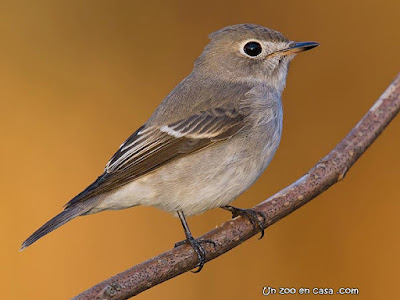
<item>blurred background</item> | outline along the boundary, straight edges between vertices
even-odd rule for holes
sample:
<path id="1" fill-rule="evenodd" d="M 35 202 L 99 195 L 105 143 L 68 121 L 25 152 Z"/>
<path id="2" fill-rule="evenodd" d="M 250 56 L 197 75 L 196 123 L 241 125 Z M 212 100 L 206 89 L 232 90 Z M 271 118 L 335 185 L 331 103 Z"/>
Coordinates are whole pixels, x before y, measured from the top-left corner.
<path id="1" fill-rule="evenodd" d="M 320 42 L 320 47 L 297 57 L 292 64 L 284 96 L 284 127 L 281 145 L 270 167 L 252 187 L 233 203 L 240 207 L 250 207 L 267 198 L 301 176 L 334 147 L 360 119 L 400 70 L 398 13 L 400 2 L 396 0 L 366 1 L 311 1 L 126 1 L 4 1 L 0 1 L 0 79 L 1 197 L 0 224 L 1 292 L 3 299 L 68 299 L 98 282 L 169 249 L 184 236 L 179 220 L 157 209 L 144 207 L 108 212 L 77 219 L 62 227 L 22 252 L 18 251 L 23 240 L 47 220 L 62 210 L 63 205 L 101 174 L 107 161 L 125 139 L 146 120 L 169 91 L 192 70 L 193 63 L 208 41 L 208 34 L 227 25 L 250 22 L 274 28 L 293 40 L 311 40 Z M 141 294 L 138 299 L 261 299 L 263 286 L 284 287 L 360 288 L 358 299 L 395 299 L 398 295 L 400 261 L 399 218 L 400 120 L 399 116 L 355 165 L 344 180 L 310 203 L 268 229 L 263 240 L 253 239 L 210 263 L 198 274 L 187 273 Z M 214 210 L 188 220 L 193 232 L 197 237 L 230 218 L 230 214 L 222 210 Z M 300 297 L 273 296 L 284 299 Z"/>

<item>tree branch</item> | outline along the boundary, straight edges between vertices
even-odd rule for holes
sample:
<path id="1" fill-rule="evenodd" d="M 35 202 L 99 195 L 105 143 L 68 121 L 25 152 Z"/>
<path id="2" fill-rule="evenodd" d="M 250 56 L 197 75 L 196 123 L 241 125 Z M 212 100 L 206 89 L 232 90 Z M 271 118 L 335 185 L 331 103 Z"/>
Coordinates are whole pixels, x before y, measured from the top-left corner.
<path id="1" fill-rule="evenodd" d="M 303 176 L 295 182 L 273 196 L 253 208 L 264 213 L 267 217 L 264 226 L 268 227 L 289 214 L 320 194 L 338 181 L 342 180 L 349 169 L 374 141 L 400 110 L 400 73 L 362 119 L 351 131 L 334 149 Z M 158 284 L 177 276 L 194 268 L 197 263 L 197 255 L 189 245 L 183 245 L 152 258 L 104 281 L 92 287 L 74 298 L 75 300 L 94 299 L 127 299 Z M 250 222 L 240 216 L 234 219 L 224 223 L 215 229 L 205 234 L 200 238 L 213 240 L 216 244 L 215 248 L 207 244 L 205 248 L 207 252 L 207 261 L 214 259 L 240 244 L 256 234 L 258 230 L 253 228 Z"/>

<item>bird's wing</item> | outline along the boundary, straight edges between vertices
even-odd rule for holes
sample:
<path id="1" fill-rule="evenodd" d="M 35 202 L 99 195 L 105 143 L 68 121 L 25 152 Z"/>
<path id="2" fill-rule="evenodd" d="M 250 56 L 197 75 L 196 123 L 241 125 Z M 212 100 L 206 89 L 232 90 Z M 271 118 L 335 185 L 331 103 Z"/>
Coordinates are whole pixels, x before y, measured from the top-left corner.
<path id="1" fill-rule="evenodd" d="M 200 149 L 222 140 L 229 138 L 239 131 L 244 125 L 245 115 L 238 112 L 234 109 L 215 108 L 210 110 L 204 111 L 179 121 L 161 126 L 142 126 L 123 143 L 107 164 L 104 173 L 93 183 L 69 202 L 66 204 L 66 208 L 76 203 L 110 191 L 152 171 L 175 159 L 194 152 Z"/>

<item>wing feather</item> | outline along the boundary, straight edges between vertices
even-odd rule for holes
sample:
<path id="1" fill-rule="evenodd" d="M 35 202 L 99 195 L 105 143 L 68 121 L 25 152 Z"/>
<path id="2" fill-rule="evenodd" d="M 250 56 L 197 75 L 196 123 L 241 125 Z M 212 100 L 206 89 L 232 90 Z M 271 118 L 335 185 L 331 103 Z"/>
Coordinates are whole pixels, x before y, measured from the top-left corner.
<path id="1" fill-rule="evenodd" d="M 244 125 L 245 115 L 239 113 L 234 109 L 215 108 L 208 111 L 204 111 L 173 123 L 162 126 L 142 126 L 123 143 L 107 164 L 105 168 L 105 172 L 93 183 L 69 202 L 66 204 L 66 208 L 77 202 L 83 201 L 97 195 L 108 192 L 152 171 L 179 157 L 192 153 L 202 148 L 232 136 L 240 130 Z"/>

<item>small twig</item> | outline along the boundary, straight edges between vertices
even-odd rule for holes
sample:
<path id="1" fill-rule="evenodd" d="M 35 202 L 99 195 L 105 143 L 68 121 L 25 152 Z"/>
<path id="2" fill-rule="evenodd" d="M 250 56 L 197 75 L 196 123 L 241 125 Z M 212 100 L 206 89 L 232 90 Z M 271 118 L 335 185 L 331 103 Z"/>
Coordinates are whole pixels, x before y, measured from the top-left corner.
<path id="1" fill-rule="evenodd" d="M 400 110 L 400 73 L 362 119 L 342 141 L 325 157 L 316 164 L 310 171 L 295 182 L 273 196 L 253 208 L 260 211 L 267 216 L 265 227 L 272 225 L 320 194 L 338 181 L 342 180 L 349 169 L 366 150 Z M 190 270 L 197 265 L 197 256 L 190 246 L 185 245 L 171 250 L 133 267 L 94 286 L 72 299 L 80 300 L 87 299 L 127 299 L 156 285 Z M 205 247 L 207 254 L 207 261 L 214 259 L 245 241 L 256 234 L 258 230 L 253 228 L 250 222 L 240 216 L 225 223 L 200 238 L 213 240 L 218 245 L 214 248 L 210 246 Z"/>

